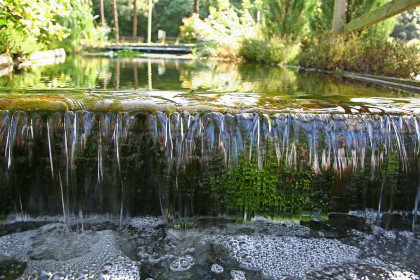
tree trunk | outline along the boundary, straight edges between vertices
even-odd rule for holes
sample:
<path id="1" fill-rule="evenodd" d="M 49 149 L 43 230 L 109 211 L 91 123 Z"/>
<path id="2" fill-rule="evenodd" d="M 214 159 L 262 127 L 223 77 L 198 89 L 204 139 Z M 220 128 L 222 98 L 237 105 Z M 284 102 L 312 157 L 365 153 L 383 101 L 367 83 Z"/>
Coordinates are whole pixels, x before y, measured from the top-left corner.
<path id="1" fill-rule="evenodd" d="M 114 25 L 115 39 L 118 44 L 119 41 L 119 33 L 118 18 L 117 5 L 116 0 L 113 0 L 113 11 L 114 21 Z"/>
<path id="2" fill-rule="evenodd" d="M 133 30 L 132 36 L 135 37 L 137 36 L 137 0 L 133 0 L 133 20 L 132 25 L 133 23 L 133 27 L 132 32 Z"/>
<path id="3" fill-rule="evenodd" d="M 100 26 L 104 27 L 105 25 L 104 7 L 104 3 L 103 0 L 100 0 Z"/>
<path id="4" fill-rule="evenodd" d="M 152 0 L 149 0 L 148 7 L 148 36 L 147 41 L 150 45 L 151 41 L 151 37 L 152 21 L 152 4 L 153 6 Z"/>
<path id="5" fill-rule="evenodd" d="M 334 7 L 334 13 L 333 20 L 332 33 L 336 35 L 337 34 L 343 32 L 344 25 L 346 20 L 345 19 L 346 12 L 347 6 L 347 0 L 335 0 Z"/>
<path id="6" fill-rule="evenodd" d="M 194 6 L 193 13 L 199 14 L 199 0 L 194 0 Z"/>

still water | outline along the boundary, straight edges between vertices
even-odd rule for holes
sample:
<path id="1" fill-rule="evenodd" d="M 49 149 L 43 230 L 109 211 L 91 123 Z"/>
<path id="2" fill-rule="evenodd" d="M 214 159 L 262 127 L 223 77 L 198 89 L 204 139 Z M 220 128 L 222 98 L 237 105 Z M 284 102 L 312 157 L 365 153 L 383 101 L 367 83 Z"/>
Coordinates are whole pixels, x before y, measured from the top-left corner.
<path id="1" fill-rule="evenodd" d="M 61 63 L 6 73 L 0 79 L 0 279 L 363 279 L 418 279 L 420 272 L 419 208 L 420 204 L 420 119 L 417 115 L 419 102 L 415 94 L 293 69 L 211 61 L 86 58 L 78 57 Z"/>
<path id="2" fill-rule="evenodd" d="M 96 111 L 100 110 L 123 111 L 139 109 L 167 111 L 167 110 L 196 111 L 210 110 L 217 111 L 257 110 L 271 112 L 281 112 L 346 113 L 350 114 L 361 113 L 381 114 L 386 113 L 411 114 L 420 113 L 420 102 L 416 94 L 368 84 L 364 84 L 319 73 L 311 73 L 289 68 L 210 61 L 147 59 L 142 58 L 132 59 L 77 57 L 68 59 L 60 64 L 25 68 L 0 75 L 0 109 L 9 110 L 13 109 L 80 110 Z"/>

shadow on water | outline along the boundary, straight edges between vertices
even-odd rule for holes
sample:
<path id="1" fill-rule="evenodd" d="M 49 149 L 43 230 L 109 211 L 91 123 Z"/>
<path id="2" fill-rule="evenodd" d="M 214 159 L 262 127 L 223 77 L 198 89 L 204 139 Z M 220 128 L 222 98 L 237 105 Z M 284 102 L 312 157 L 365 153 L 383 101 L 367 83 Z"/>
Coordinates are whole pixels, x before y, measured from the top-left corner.
<path id="1" fill-rule="evenodd" d="M 151 277 L 155 279 L 283 279 L 283 277 L 317 279 L 350 277 L 416 278 L 420 271 L 417 261 L 419 257 L 418 220 L 420 201 L 420 119 L 414 114 L 415 104 L 410 94 L 372 87 L 311 73 L 301 73 L 290 69 L 196 61 L 131 61 L 94 58 L 72 60 L 64 64 L 30 70 L 24 75 L 13 73 L 0 78 L 0 103 L 7 107 L 0 114 L 0 260 L 0 279 L 64 279 L 68 277 L 87 279 L 135 279 Z M 129 105 L 141 91 L 169 103 L 187 99 L 187 104 L 233 104 L 245 109 L 303 107 L 307 103 L 306 112 L 269 113 L 183 110 L 178 111 L 124 110 L 124 99 Z M 96 108 L 98 100 L 111 99 L 122 105 L 116 110 L 76 110 L 71 106 L 77 98 L 85 108 L 93 93 Z M 34 101 L 41 95 L 53 102 L 47 110 Z M 169 101 L 168 92 L 183 92 Z M 326 113 L 312 114 L 308 108 L 313 108 Z M 27 104 L 40 106 L 22 111 Z M 335 107 L 349 114 L 336 114 Z M 373 114 L 371 103 L 381 114 Z M 385 114 L 385 108 L 395 114 Z"/>

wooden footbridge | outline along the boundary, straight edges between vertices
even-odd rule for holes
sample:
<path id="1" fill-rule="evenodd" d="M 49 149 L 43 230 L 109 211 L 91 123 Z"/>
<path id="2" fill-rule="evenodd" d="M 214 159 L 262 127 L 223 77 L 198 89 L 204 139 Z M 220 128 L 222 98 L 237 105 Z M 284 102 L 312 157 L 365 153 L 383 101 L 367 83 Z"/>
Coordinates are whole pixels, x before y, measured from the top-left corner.
<path id="1" fill-rule="evenodd" d="M 106 48 L 111 51 L 129 50 L 150 53 L 155 53 L 176 54 L 188 54 L 192 52 L 196 48 L 196 44 L 165 44 L 157 43 L 153 44 L 145 43 L 131 43 L 129 44 L 116 44 L 110 45 Z"/>

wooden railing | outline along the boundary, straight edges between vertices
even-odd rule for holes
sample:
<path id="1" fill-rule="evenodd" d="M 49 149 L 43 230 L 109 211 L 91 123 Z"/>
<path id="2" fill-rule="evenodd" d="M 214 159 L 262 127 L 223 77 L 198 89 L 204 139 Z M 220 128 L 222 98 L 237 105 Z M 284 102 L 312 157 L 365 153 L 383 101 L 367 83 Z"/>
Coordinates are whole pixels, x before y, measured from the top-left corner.
<path id="1" fill-rule="evenodd" d="M 391 17 L 420 5 L 420 0 L 393 0 L 376 9 L 361 16 L 347 23 L 345 21 L 345 16 L 347 4 L 347 0 L 335 0 L 333 26 L 332 30 L 334 34 L 343 32 L 347 33 L 355 31 L 359 31 Z"/>

